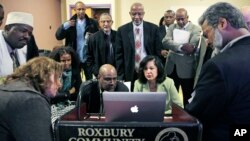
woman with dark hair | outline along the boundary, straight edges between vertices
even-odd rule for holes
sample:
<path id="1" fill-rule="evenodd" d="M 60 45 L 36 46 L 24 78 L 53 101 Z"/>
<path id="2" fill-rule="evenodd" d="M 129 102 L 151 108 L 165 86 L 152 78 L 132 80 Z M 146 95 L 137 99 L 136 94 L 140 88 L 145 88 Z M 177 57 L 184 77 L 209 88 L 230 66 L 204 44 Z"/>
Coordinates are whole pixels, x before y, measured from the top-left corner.
<path id="1" fill-rule="evenodd" d="M 65 102 L 69 101 L 67 100 L 71 100 L 75 101 L 76 100 L 79 89 L 80 86 L 82 82 L 80 74 L 80 62 L 78 57 L 74 50 L 73 51 L 72 47 L 66 46 L 67 47 L 62 46 L 64 47 L 59 47 L 55 49 L 50 53 L 49 57 L 62 64 L 63 64 L 64 68 L 64 69 L 61 80 L 62 84 L 63 84 L 61 88 L 59 89 L 58 94 L 53 100 L 52 98 L 52 103 Z"/>
<path id="2" fill-rule="evenodd" d="M 172 79 L 166 76 L 164 72 L 164 68 L 162 64 L 160 59 L 158 57 L 149 55 L 144 58 L 140 63 L 139 70 L 139 76 L 138 80 L 135 81 L 134 87 L 134 91 L 137 92 L 139 91 L 144 92 L 166 92 L 167 94 L 166 105 L 165 114 L 171 114 L 171 107 L 172 103 L 174 103 L 182 107 L 183 107 L 183 103 L 180 93 L 179 95 Z"/>

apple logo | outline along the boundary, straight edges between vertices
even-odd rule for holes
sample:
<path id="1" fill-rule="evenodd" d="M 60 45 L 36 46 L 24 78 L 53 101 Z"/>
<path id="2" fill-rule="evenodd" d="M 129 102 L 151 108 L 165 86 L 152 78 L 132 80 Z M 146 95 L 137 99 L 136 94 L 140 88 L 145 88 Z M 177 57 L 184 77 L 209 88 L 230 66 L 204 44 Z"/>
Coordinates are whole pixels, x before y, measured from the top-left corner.
<path id="1" fill-rule="evenodd" d="M 137 105 L 134 106 L 130 108 L 130 109 L 132 113 L 138 113 L 139 110 Z"/>

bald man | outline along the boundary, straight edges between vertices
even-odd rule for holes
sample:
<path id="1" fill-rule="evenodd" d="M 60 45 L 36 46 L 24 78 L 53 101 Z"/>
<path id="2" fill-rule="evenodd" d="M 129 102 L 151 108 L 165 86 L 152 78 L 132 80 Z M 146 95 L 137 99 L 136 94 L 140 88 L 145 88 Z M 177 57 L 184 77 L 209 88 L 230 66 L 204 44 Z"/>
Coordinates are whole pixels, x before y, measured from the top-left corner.
<path id="1" fill-rule="evenodd" d="M 248 31 L 250 31 L 250 6 L 245 6 L 241 8 L 241 11 L 243 15 L 244 19 L 245 22 L 248 28 Z"/>
<path id="2" fill-rule="evenodd" d="M 167 75 L 174 80 L 177 90 L 179 90 L 179 86 L 181 86 L 183 92 L 183 96 L 184 104 L 187 104 L 193 90 L 194 79 L 196 67 L 196 56 L 195 47 L 197 47 L 199 43 L 201 29 L 197 26 L 190 22 L 188 18 L 189 18 L 187 10 L 183 8 L 179 8 L 176 12 L 176 23 L 170 25 L 167 32 L 166 36 L 163 39 L 163 45 L 164 49 L 168 49 L 169 51 L 166 64 L 165 67 Z M 182 42 L 178 41 L 173 37 L 179 35 L 173 34 L 179 31 L 184 33 L 189 34 L 189 38 L 187 42 Z"/>
<path id="3" fill-rule="evenodd" d="M 115 68 L 111 65 L 109 64 L 105 64 L 100 67 L 99 72 L 97 79 L 98 80 L 89 80 L 82 83 L 77 101 L 77 106 L 82 103 L 86 103 L 86 109 L 88 113 L 102 113 L 103 111 L 103 107 L 102 92 L 105 91 L 129 91 L 128 87 L 126 86 L 121 82 L 117 81 L 117 72 Z"/>

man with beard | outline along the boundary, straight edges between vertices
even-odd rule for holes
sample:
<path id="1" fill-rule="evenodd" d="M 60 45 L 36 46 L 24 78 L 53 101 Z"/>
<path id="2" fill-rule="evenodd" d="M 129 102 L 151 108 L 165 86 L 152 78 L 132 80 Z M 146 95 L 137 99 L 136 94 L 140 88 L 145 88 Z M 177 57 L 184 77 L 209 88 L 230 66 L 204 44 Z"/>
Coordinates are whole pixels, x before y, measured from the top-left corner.
<path id="1" fill-rule="evenodd" d="M 79 107 L 83 102 L 86 103 L 86 107 L 87 113 L 103 113 L 103 99 L 102 95 L 103 91 L 129 91 L 129 89 L 121 82 L 117 81 L 117 74 L 116 70 L 112 65 L 108 64 L 105 64 L 100 67 L 99 72 L 97 79 L 98 80 L 91 80 L 83 82 L 80 88 L 79 93 L 77 100 L 77 107 Z"/>
<path id="2" fill-rule="evenodd" d="M 26 55 L 27 53 L 27 46 L 26 46 L 29 41 L 30 40 L 33 29 L 33 18 L 32 14 L 23 12 L 10 12 L 7 16 L 7 17 L 4 29 L 0 31 L 0 77 L 5 77 L 10 74 L 19 66 L 25 63 L 26 63 L 27 59 Z"/>
<path id="3" fill-rule="evenodd" d="M 186 106 L 186 110 L 192 115 L 198 118 L 203 125 L 203 141 L 228 141 L 230 136 L 230 129 L 235 125 L 250 125 L 250 95 L 250 82 L 249 84 L 250 76 L 250 35 L 248 31 L 242 15 L 240 11 L 229 3 L 221 2 L 213 5 L 208 8 L 199 19 L 199 22 L 205 35 L 210 43 L 213 43 L 213 46 L 219 49 L 220 53 L 206 62 L 202 68 L 200 77 L 199 78 L 195 90 L 192 95 L 194 96 L 190 101 L 191 103 Z"/>

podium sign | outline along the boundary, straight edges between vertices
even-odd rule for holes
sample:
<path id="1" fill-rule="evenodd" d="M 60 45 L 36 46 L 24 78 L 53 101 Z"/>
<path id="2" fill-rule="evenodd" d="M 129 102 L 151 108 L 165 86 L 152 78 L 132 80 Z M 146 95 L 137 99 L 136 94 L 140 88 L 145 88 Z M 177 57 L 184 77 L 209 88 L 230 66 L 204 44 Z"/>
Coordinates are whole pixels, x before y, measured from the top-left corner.
<path id="1" fill-rule="evenodd" d="M 187 114 L 184 110 L 179 109 L 179 110 L 175 115 L 173 112 L 173 116 L 164 118 L 164 122 L 105 122 L 105 117 L 91 116 L 87 119 L 83 120 L 71 120 L 77 117 L 71 116 L 77 112 L 72 111 L 57 121 L 55 126 L 56 134 L 56 140 L 59 141 L 166 141 L 170 140 L 181 141 L 201 141 L 202 126 L 199 121 Z"/>

